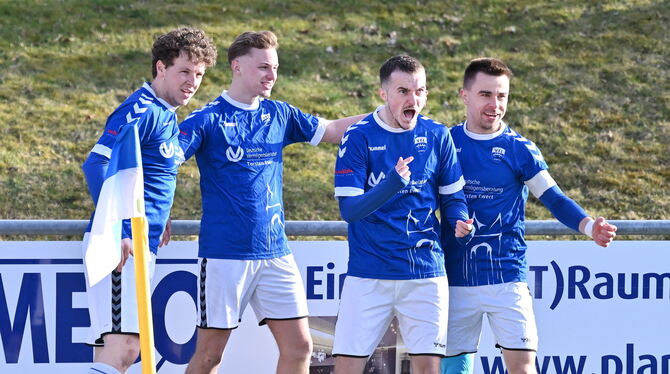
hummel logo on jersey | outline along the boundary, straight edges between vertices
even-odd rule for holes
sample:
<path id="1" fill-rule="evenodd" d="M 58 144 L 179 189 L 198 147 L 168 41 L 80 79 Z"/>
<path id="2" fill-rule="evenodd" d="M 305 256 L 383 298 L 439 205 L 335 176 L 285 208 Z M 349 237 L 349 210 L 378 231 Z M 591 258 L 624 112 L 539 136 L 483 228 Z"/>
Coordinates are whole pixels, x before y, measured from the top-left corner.
<path id="1" fill-rule="evenodd" d="M 224 122 L 224 126 L 227 127 L 233 127 L 237 126 L 236 122 Z"/>
<path id="2" fill-rule="evenodd" d="M 339 149 L 338 154 L 339 158 L 342 158 L 346 152 L 346 147 L 342 147 L 344 148 Z"/>
<path id="3" fill-rule="evenodd" d="M 271 117 L 271 114 L 267 113 L 268 114 L 262 114 L 261 117 L 262 122 L 266 124 L 270 121 Z"/>
<path id="4" fill-rule="evenodd" d="M 384 146 L 376 146 L 368 147 L 370 152 L 377 151 L 385 151 L 386 149 L 386 145 L 382 145 Z"/>
<path id="5" fill-rule="evenodd" d="M 243 158 L 244 152 L 243 148 L 240 146 L 237 147 L 237 150 L 234 150 L 232 146 L 226 150 L 226 157 L 232 162 L 237 162 L 241 160 Z"/>
<path id="6" fill-rule="evenodd" d="M 175 152 L 174 144 L 172 143 L 167 144 L 164 142 L 160 144 L 159 150 L 161 155 L 165 158 L 171 158 L 174 156 Z"/>
<path id="7" fill-rule="evenodd" d="M 375 177 L 374 173 L 370 173 L 369 177 L 368 178 L 368 184 L 370 187 L 374 187 L 380 183 L 385 177 L 385 174 L 382 172 L 381 171 L 378 177 Z"/>
<path id="8" fill-rule="evenodd" d="M 503 159 L 506 151 L 504 148 L 498 147 L 494 147 L 492 148 L 492 152 L 491 154 L 494 161 L 499 162 Z"/>

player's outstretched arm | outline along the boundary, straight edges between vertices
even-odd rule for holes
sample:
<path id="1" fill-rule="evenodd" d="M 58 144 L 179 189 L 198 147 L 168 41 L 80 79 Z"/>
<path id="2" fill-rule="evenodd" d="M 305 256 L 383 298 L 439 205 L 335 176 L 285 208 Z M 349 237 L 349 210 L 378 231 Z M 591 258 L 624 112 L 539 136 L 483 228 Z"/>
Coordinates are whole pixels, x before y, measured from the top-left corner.
<path id="1" fill-rule="evenodd" d="M 335 120 L 324 120 L 326 124 L 326 129 L 324 134 L 322 138 L 322 142 L 326 142 L 335 144 L 339 144 L 344 134 L 348 127 L 356 123 L 362 119 L 370 113 L 367 113 L 343 118 Z"/>
<path id="2" fill-rule="evenodd" d="M 608 247 L 616 235 L 617 227 L 614 225 L 608 223 L 604 217 L 598 217 L 595 221 L 590 217 L 586 217 L 580 222 L 579 231 L 592 238 L 597 245 L 604 247 Z"/>

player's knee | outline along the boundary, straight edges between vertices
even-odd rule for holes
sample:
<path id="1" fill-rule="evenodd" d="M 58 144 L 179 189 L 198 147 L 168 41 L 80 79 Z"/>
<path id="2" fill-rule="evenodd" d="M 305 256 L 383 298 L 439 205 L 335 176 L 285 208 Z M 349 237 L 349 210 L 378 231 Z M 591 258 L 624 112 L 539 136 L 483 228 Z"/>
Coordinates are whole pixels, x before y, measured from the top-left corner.
<path id="1" fill-rule="evenodd" d="M 295 341 L 287 347 L 281 350 L 280 354 L 286 359 L 294 361 L 304 361 L 309 359 L 312 352 L 312 341 L 310 337 L 305 337 Z"/>
<path id="2" fill-rule="evenodd" d="M 129 344 L 123 346 L 119 346 L 117 349 L 119 359 L 120 359 L 121 363 L 124 368 L 129 368 L 136 361 L 140 354 L 140 348 L 138 344 L 129 343 Z"/>

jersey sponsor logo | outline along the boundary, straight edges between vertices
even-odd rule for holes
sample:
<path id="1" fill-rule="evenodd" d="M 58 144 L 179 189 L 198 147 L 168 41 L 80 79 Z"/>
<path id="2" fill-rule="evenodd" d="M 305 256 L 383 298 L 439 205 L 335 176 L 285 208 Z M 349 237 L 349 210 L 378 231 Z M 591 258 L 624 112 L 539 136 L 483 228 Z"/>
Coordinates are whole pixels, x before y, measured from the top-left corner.
<path id="1" fill-rule="evenodd" d="M 242 159 L 244 155 L 244 151 L 242 147 L 240 146 L 237 147 L 237 151 L 236 149 L 235 151 L 231 145 L 226 151 L 226 156 L 230 162 L 237 162 L 241 160 Z"/>
<path id="2" fill-rule="evenodd" d="M 504 158 L 506 151 L 504 148 L 498 147 L 493 147 L 491 153 L 491 155 L 492 157 L 495 162 L 499 162 Z"/>
<path id="3" fill-rule="evenodd" d="M 383 146 L 376 146 L 368 147 L 370 152 L 379 151 L 385 151 L 386 149 L 386 145 L 381 145 Z"/>
<path id="4" fill-rule="evenodd" d="M 112 129 L 108 130 L 107 129 L 107 133 L 108 133 L 115 136 L 118 135 L 118 132 L 114 130 L 110 130 Z"/>
<path id="5" fill-rule="evenodd" d="M 269 123 L 271 119 L 271 114 L 267 113 L 268 114 L 262 114 L 261 117 L 261 121 L 265 124 Z"/>
<path id="6" fill-rule="evenodd" d="M 427 145 L 428 141 L 426 136 L 415 136 L 414 139 L 414 143 L 416 147 L 418 152 L 423 152 L 427 149 Z"/>
<path id="7" fill-rule="evenodd" d="M 175 148 L 174 143 L 168 143 L 164 142 L 160 144 L 159 150 L 160 154 L 165 158 L 172 158 L 175 154 Z"/>
<path id="8" fill-rule="evenodd" d="M 341 170 L 336 170 L 335 173 L 337 175 L 353 174 L 353 170 L 351 169 L 343 169 Z"/>
<path id="9" fill-rule="evenodd" d="M 374 187 L 378 185 L 385 177 L 385 174 L 382 172 L 380 172 L 378 176 L 375 176 L 374 171 L 372 174 L 371 172 L 368 178 L 368 184 L 370 187 Z"/>

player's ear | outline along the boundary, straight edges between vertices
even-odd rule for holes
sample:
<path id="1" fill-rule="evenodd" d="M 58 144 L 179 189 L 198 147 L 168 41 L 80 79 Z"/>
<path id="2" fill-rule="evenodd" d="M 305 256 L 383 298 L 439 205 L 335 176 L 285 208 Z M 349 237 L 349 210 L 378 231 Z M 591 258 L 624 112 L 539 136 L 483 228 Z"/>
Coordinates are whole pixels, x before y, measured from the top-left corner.
<path id="1" fill-rule="evenodd" d="M 386 90 L 382 87 L 380 87 L 378 92 L 382 100 L 385 102 L 387 101 L 387 97 Z"/>
<path id="2" fill-rule="evenodd" d="M 459 95 L 461 98 L 464 104 L 467 104 L 467 93 L 465 89 L 461 88 L 459 91 Z"/>
<path id="3" fill-rule="evenodd" d="M 157 77 L 161 77 L 164 76 L 166 68 L 166 67 L 163 61 L 162 60 L 158 60 L 156 63 L 156 67 Z"/>
<path id="4" fill-rule="evenodd" d="M 234 73 L 239 73 L 240 71 L 240 64 L 238 60 L 236 59 L 235 59 L 231 61 L 231 69 L 233 72 Z"/>

